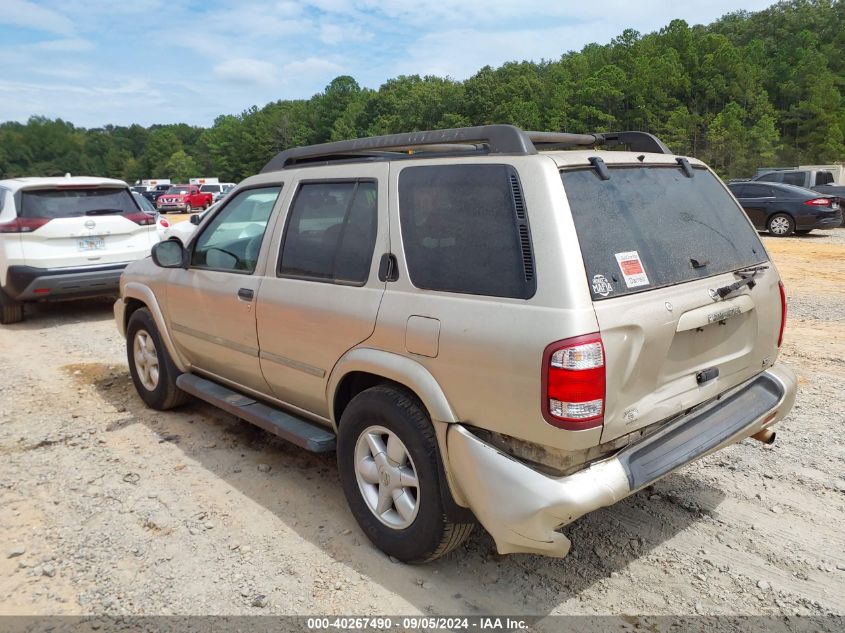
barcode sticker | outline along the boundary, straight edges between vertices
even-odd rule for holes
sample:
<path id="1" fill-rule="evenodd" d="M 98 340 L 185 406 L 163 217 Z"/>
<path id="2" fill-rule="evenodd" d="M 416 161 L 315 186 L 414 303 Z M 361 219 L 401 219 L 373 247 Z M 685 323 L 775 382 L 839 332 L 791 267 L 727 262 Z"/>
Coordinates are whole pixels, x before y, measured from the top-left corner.
<path id="1" fill-rule="evenodd" d="M 618 263 L 627 287 L 632 288 L 651 284 L 650 283 L 637 250 L 628 252 L 616 253 L 615 257 Z"/>

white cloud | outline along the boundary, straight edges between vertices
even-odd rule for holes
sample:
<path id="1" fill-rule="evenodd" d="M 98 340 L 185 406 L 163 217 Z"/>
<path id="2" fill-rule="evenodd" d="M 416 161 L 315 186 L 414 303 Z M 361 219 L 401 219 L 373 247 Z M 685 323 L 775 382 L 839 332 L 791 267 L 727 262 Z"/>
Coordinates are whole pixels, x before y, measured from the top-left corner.
<path id="1" fill-rule="evenodd" d="M 44 51 L 77 52 L 80 51 L 86 51 L 94 49 L 95 45 L 89 40 L 82 38 L 66 38 L 62 39 L 42 41 L 32 45 L 33 49 Z"/>
<path id="2" fill-rule="evenodd" d="M 47 32 L 62 34 L 72 33 L 74 29 L 72 20 L 55 11 L 40 6 L 27 0 L 4 0 L 2 10 L 0 14 L 0 24 L 7 24 Z"/>
<path id="3" fill-rule="evenodd" d="M 341 66 L 331 61 L 325 59 L 313 57 L 310 57 L 303 60 L 299 60 L 286 64 L 283 69 L 283 74 L 288 81 L 292 79 L 316 79 L 312 76 L 317 75 L 326 76 L 333 73 L 339 73 L 343 70 Z"/>
<path id="4" fill-rule="evenodd" d="M 235 83 L 264 85 L 274 83 L 276 76 L 276 69 L 274 65 L 268 62 L 249 58 L 238 58 L 223 62 L 215 66 L 213 70 L 214 74 L 221 79 Z"/>
<path id="5" fill-rule="evenodd" d="M 359 26 L 353 25 L 330 23 L 320 25 L 320 40 L 326 44 L 333 45 L 345 42 L 364 42 L 372 39 L 373 35 Z"/>

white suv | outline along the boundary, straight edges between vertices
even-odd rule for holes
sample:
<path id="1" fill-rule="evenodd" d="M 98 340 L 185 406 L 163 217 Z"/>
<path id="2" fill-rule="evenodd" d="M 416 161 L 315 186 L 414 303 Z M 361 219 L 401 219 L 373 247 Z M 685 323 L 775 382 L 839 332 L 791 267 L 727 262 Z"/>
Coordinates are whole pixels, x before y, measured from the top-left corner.
<path id="1" fill-rule="evenodd" d="M 66 176 L 47 178 L 23 178 L 0 180 L 0 324 L 9 324 L 22 320 L 24 302 L 75 298 L 117 294 L 120 275 L 127 264 L 149 255 L 152 246 L 159 241 L 154 216 L 143 212 L 133 198 L 126 183 L 114 179 Z"/>

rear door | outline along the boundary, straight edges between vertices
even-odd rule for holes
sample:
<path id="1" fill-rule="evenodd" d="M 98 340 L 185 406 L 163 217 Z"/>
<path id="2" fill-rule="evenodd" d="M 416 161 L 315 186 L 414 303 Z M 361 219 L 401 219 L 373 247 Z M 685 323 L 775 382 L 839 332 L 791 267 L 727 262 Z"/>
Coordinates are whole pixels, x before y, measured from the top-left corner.
<path id="1" fill-rule="evenodd" d="M 746 213 L 756 228 L 762 230 L 766 229 L 766 225 L 768 218 L 772 211 L 772 206 L 776 198 L 775 197 L 773 188 L 768 185 L 749 183 L 742 186 L 743 196 L 739 199 Z"/>
<path id="2" fill-rule="evenodd" d="M 292 198 L 284 227 L 275 243 L 278 258 L 274 269 L 270 269 L 262 283 L 257 302 L 257 324 L 262 371 L 274 395 L 282 401 L 325 418 L 330 418 L 326 402 L 326 386 L 331 370 L 344 353 L 370 337 L 374 329 L 385 285 L 378 275 L 379 255 L 389 252 L 387 204 L 387 162 L 368 165 L 338 166 L 332 169 L 333 178 L 317 180 L 305 169 L 291 185 Z"/>
<path id="3" fill-rule="evenodd" d="M 127 186 L 72 186 L 22 190 L 18 203 L 18 221 L 27 225 L 20 235 L 21 248 L 27 265 L 42 268 L 63 268 L 129 262 L 146 256 L 157 239 L 154 217 L 142 212 Z"/>
<path id="4" fill-rule="evenodd" d="M 768 263 L 768 257 L 755 231 L 716 177 L 706 169 L 694 168 L 692 179 L 674 166 L 611 167 L 609 180 L 602 180 L 591 168 L 561 172 L 577 231 L 606 355 L 607 389 L 602 441 L 607 441 L 689 409 L 754 376 L 774 361 L 781 316 L 777 274 L 771 266 L 759 274 L 755 288 L 745 288 L 721 300 L 715 290 L 740 279 L 733 271 Z"/>

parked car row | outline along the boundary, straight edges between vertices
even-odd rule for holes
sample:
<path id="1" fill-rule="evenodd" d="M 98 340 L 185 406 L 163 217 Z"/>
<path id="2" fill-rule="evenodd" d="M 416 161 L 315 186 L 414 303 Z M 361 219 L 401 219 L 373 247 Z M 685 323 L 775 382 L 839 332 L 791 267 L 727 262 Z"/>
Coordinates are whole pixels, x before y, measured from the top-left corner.
<path id="1" fill-rule="evenodd" d="M 171 184 L 169 180 L 145 181 L 131 187 L 132 191 L 141 195 L 151 202 L 157 209 L 164 213 L 175 212 L 191 213 L 195 209 L 206 209 L 213 203 L 221 200 L 235 187 L 235 183 L 219 183 L 216 179 L 206 178 L 199 179 L 195 178 L 189 184 Z"/>

